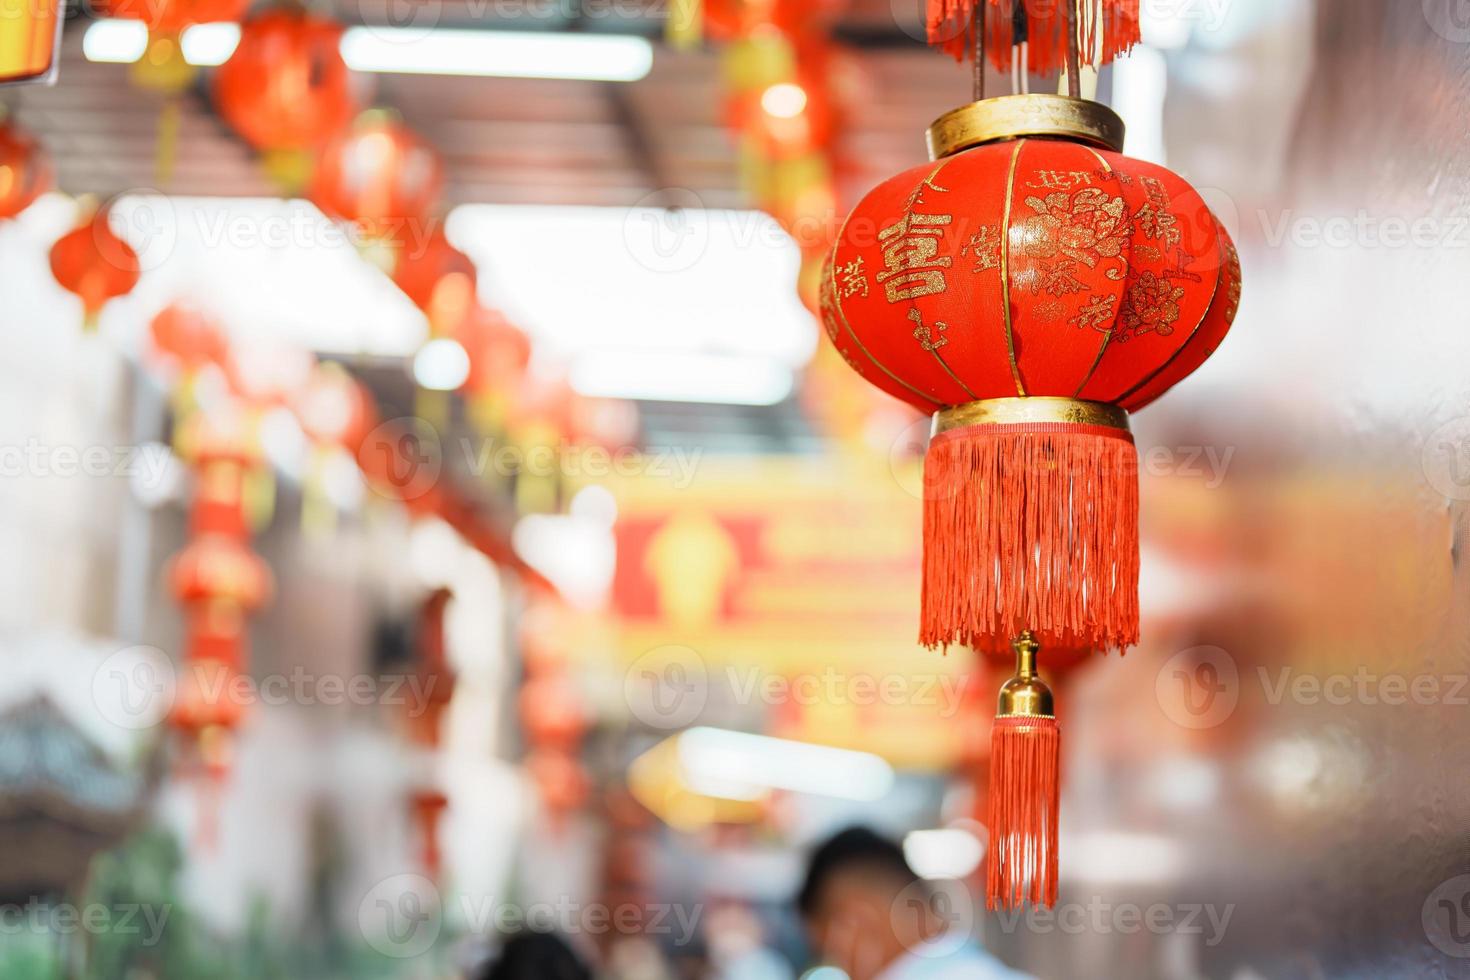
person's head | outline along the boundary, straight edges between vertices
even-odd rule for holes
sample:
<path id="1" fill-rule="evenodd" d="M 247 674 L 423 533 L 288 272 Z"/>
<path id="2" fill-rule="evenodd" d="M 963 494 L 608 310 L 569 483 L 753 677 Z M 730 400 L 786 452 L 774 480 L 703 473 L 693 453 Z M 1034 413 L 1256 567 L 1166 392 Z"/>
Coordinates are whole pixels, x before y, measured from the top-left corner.
<path id="1" fill-rule="evenodd" d="M 825 963 L 842 968 L 854 980 L 868 980 L 887 968 L 933 928 L 932 911 L 927 907 L 926 894 L 897 844 L 865 828 L 850 828 L 835 835 L 813 851 L 804 884 L 798 896 L 798 906 L 815 949 Z"/>
<path id="2" fill-rule="evenodd" d="M 526 930 L 512 935 L 505 940 L 499 953 L 480 975 L 481 980 L 592 980 L 592 974 L 568 945 L 553 933 Z"/>

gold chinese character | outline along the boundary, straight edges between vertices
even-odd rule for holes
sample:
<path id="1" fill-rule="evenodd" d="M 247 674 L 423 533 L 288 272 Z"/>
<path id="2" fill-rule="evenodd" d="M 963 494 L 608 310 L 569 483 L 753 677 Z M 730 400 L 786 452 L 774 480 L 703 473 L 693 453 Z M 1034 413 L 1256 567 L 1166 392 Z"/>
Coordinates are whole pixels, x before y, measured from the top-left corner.
<path id="1" fill-rule="evenodd" d="M 885 268 L 876 275 L 877 282 L 885 285 L 886 297 L 890 303 L 943 292 L 947 286 L 942 270 L 951 266 L 952 257 L 938 257 L 938 248 L 944 229 L 952 220 L 952 215 L 906 214 L 902 219 L 880 232 L 878 240 L 882 243 Z"/>
<path id="2" fill-rule="evenodd" d="M 949 340 L 945 337 L 940 337 L 936 340 L 929 326 L 923 323 L 922 315 L 918 309 L 910 308 L 908 312 L 908 318 L 917 325 L 913 333 L 914 338 L 919 341 L 921 347 L 926 351 L 932 352 L 946 345 Z M 941 332 L 947 330 L 947 324 L 941 321 L 935 321 L 933 330 Z"/>
<path id="3" fill-rule="evenodd" d="M 856 294 L 866 298 L 869 294 L 869 287 L 864 269 L 864 259 L 860 256 L 839 267 L 838 274 L 841 278 L 842 298 L 849 298 Z"/>
<path id="4" fill-rule="evenodd" d="M 1090 173 L 1083 171 L 1069 171 L 1043 170 L 1036 173 L 1037 180 L 1028 182 L 1031 187 L 1062 190 L 1070 190 L 1080 184 L 1089 182 L 1091 178 Z"/>
<path id="5" fill-rule="evenodd" d="M 961 255 L 972 255 L 975 260 L 974 272 L 978 272 L 998 268 L 1000 264 L 1001 239 L 998 225 L 983 225 L 961 249 Z"/>

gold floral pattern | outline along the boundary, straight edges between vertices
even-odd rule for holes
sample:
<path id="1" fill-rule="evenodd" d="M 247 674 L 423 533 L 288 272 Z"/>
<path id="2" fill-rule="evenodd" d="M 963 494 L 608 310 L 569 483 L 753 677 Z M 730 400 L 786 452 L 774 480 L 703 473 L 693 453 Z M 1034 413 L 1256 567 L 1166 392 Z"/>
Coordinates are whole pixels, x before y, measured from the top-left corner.
<path id="1" fill-rule="evenodd" d="M 1123 342 L 1147 333 L 1156 333 L 1164 337 L 1173 333 L 1173 324 L 1178 320 L 1180 313 L 1179 303 L 1184 298 L 1185 290 L 1167 278 L 1145 271 L 1131 282 L 1126 293 L 1113 336 L 1116 341 Z"/>
<path id="2" fill-rule="evenodd" d="M 1093 268 L 1104 259 L 1122 259 L 1129 231 L 1123 199 L 1096 187 L 1087 187 L 1073 193 L 1055 192 L 1043 198 L 1027 197 L 1026 202 L 1036 213 L 1025 221 L 1017 231 L 1022 254 L 1034 259 L 1050 259 L 1060 255 Z"/>

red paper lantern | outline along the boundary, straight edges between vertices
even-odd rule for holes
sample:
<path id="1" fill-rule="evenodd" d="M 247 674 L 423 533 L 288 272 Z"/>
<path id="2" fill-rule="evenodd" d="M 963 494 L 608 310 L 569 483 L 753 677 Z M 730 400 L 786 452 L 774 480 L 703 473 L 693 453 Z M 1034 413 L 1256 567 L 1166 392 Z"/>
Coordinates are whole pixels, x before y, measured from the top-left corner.
<path id="1" fill-rule="evenodd" d="M 443 181 L 442 165 L 435 150 L 389 114 L 370 111 L 323 149 L 309 196 L 326 214 L 358 225 L 369 235 L 401 244 L 421 237 L 415 233 L 424 228 L 441 192 Z"/>
<path id="2" fill-rule="evenodd" d="M 94 329 L 101 310 L 108 300 L 128 293 L 136 286 L 141 274 L 139 257 L 130 245 L 114 233 L 108 219 L 109 209 L 103 207 L 53 244 L 49 257 L 52 273 L 59 284 L 82 299 L 85 329 Z"/>
<path id="3" fill-rule="evenodd" d="M 1218 346 L 1233 320 L 1239 293 L 1239 268 L 1232 243 L 1197 193 L 1168 170 L 1081 141 L 1020 138 L 964 149 L 884 182 L 861 201 L 846 223 L 822 287 L 826 333 L 849 364 L 874 385 L 938 417 L 926 464 L 923 643 L 1001 646 L 1028 628 L 1045 647 L 1112 648 L 1137 642 L 1137 460 L 1125 419 L 1192 371 Z"/>
<path id="4" fill-rule="evenodd" d="M 330 19 L 313 16 L 298 8 L 284 6 L 266 10 L 244 20 L 237 48 L 215 74 L 215 98 L 222 116 L 248 143 L 262 150 L 297 151 L 314 149 L 347 124 L 357 109 L 349 71 L 339 51 L 343 27 Z"/>
<path id="5" fill-rule="evenodd" d="M 940 118 L 928 131 L 934 161 L 883 182 L 856 207 L 840 234 L 822 283 L 821 309 L 826 332 L 847 363 L 873 385 L 936 417 L 925 464 L 923 585 L 920 640 L 931 647 L 960 642 L 993 654 L 1012 646 L 1017 674 L 1002 687 L 991 738 L 987 904 L 1056 902 L 1059 734 L 1052 693 L 1038 676 L 1038 649 L 1088 650 L 1126 647 L 1138 641 L 1138 460 L 1126 419 L 1200 366 L 1225 337 L 1239 305 L 1240 269 L 1233 243 L 1196 192 L 1167 169 L 1121 156 L 1122 122 L 1103 106 L 1075 99 L 1033 94 L 975 102 Z"/>
<path id="6" fill-rule="evenodd" d="M 53 174 L 50 162 L 39 141 L 18 126 L 8 121 L 0 121 L 0 219 L 15 217 L 52 186 Z"/>

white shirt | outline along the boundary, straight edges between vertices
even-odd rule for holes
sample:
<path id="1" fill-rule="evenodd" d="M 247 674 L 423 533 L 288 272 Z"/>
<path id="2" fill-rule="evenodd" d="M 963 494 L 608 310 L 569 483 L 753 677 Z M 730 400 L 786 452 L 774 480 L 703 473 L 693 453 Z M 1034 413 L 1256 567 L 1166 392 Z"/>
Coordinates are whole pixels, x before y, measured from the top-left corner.
<path id="1" fill-rule="evenodd" d="M 911 951 L 889 966 L 876 980 L 1035 980 L 1027 974 L 1014 971 L 978 947 L 966 943 L 953 950 Z"/>

